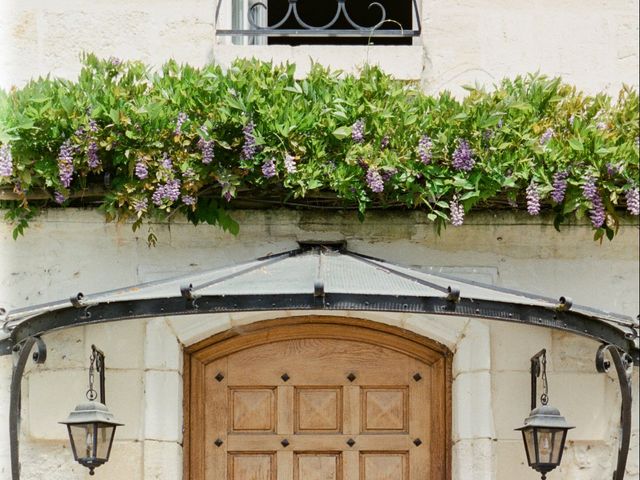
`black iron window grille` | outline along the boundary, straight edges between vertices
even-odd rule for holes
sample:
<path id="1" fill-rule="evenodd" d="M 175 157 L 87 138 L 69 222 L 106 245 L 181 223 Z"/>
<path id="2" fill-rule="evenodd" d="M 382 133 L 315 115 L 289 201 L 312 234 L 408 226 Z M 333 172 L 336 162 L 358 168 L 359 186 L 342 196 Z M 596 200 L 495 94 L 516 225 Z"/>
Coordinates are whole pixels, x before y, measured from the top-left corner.
<path id="1" fill-rule="evenodd" d="M 419 37 L 421 32 L 418 0 L 219 0 L 216 11 L 216 35 L 232 38 L 233 43 L 242 44 L 281 44 L 290 45 L 313 44 L 352 44 L 411 45 L 413 37 Z"/>

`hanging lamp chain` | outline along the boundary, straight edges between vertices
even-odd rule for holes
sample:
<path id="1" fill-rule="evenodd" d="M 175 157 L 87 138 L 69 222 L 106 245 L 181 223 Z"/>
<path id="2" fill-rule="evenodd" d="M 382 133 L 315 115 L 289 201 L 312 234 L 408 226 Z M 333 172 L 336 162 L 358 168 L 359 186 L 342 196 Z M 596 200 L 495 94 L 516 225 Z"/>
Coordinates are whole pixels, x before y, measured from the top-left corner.
<path id="1" fill-rule="evenodd" d="M 546 356 L 546 352 L 542 356 L 541 360 L 542 370 L 541 374 L 543 387 L 543 391 L 540 397 L 541 405 L 547 405 L 549 400 L 548 393 L 548 384 L 546 368 L 547 364 Z"/>
<path id="2" fill-rule="evenodd" d="M 94 401 L 97 397 L 97 392 L 94 388 L 95 367 L 96 359 L 96 355 L 93 350 L 90 357 L 89 378 L 89 387 L 86 393 L 87 400 Z"/>

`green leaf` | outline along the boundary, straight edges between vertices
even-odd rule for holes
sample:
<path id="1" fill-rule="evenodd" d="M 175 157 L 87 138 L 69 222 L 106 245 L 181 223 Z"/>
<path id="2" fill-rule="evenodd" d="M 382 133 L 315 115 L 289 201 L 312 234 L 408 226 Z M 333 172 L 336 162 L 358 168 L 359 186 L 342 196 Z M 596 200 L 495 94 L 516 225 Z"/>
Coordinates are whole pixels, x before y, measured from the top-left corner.
<path id="1" fill-rule="evenodd" d="M 576 151 L 584 151 L 584 146 L 582 142 L 579 138 L 573 138 L 569 139 L 569 143 L 572 149 Z"/>
<path id="2" fill-rule="evenodd" d="M 333 136 L 340 140 L 347 138 L 351 136 L 352 131 L 351 127 L 343 126 L 338 128 L 332 132 Z"/>

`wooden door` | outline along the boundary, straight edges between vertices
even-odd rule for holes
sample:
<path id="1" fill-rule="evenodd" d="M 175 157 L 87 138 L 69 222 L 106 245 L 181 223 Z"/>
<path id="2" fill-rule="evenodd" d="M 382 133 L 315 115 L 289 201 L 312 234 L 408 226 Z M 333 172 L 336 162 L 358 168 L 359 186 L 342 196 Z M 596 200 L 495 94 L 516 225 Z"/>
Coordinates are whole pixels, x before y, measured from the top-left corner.
<path id="1" fill-rule="evenodd" d="M 197 348 L 189 357 L 190 382 L 188 394 L 188 451 L 185 468 L 186 478 L 197 480 L 415 480 L 448 478 L 448 451 L 447 363 L 443 354 L 412 340 L 358 325 L 341 325 L 316 319 L 310 322 L 260 328 Z"/>

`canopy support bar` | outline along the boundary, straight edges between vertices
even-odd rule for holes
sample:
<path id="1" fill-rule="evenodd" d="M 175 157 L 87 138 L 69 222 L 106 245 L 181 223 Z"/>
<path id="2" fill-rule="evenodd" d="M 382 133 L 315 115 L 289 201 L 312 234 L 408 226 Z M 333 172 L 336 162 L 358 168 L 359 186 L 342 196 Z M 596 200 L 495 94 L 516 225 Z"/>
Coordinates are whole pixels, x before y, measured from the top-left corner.
<path id="1" fill-rule="evenodd" d="M 10 452 L 12 480 L 20 480 L 19 443 L 19 424 L 21 405 L 22 380 L 25 367 L 30 353 L 34 345 L 38 341 L 45 345 L 41 340 L 34 337 L 28 337 L 24 342 L 19 350 L 18 357 L 13 369 L 10 389 L 9 426 L 10 448 Z M 44 361 L 46 354 L 43 359 L 41 353 L 34 353 L 34 360 L 37 362 Z"/>
<path id="2" fill-rule="evenodd" d="M 632 412 L 632 371 L 633 363 L 630 356 L 613 345 L 602 345 L 598 350 L 596 356 L 596 367 L 598 372 L 605 373 L 609 370 L 611 363 L 605 359 L 605 353 L 609 353 L 613 362 L 617 375 L 621 393 L 621 430 L 616 468 L 613 474 L 613 480 L 624 480 L 626 466 L 629 450 L 631 434 Z"/>

